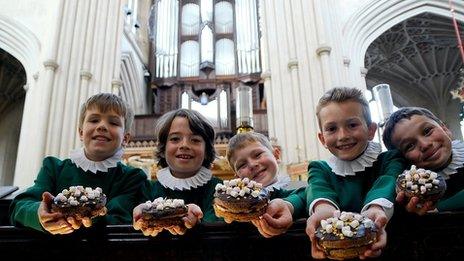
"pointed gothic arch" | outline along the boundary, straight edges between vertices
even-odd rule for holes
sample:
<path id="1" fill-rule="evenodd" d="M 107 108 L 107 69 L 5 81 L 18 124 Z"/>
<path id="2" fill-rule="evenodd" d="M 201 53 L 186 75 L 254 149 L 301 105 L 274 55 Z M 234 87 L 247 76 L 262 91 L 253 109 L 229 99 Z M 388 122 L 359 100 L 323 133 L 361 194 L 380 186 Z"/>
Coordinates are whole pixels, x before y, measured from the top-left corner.
<path id="1" fill-rule="evenodd" d="M 0 48 L 6 51 L 18 60 L 24 67 L 27 77 L 27 83 L 32 82 L 34 75 L 38 73 L 40 64 L 39 60 L 41 47 L 39 41 L 32 31 L 20 23 L 2 15 L 0 15 Z"/>
<path id="2" fill-rule="evenodd" d="M 28 135 L 22 129 L 31 129 L 35 127 L 30 125 L 30 116 L 28 112 L 30 110 L 31 94 L 33 91 L 40 67 L 40 42 L 33 32 L 16 20 L 0 15 L 0 49 L 3 50 L 21 65 L 24 82 L 21 82 L 20 86 L 15 86 L 16 90 L 19 88 L 24 92 L 22 99 L 14 105 L 9 107 L 8 111 L 8 115 L 4 117 L 0 125 L 7 124 L 16 129 L 12 132 L 4 133 L 15 143 L 7 142 L 4 146 L 8 147 L 8 154 L 2 163 L 2 172 L 9 171 L 8 177 L 2 178 L 2 183 L 11 185 L 11 183 L 16 184 L 24 183 L 24 179 L 30 179 L 28 174 L 23 171 L 28 168 L 28 166 L 40 164 L 39 158 L 30 158 L 26 161 L 22 160 L 22 155 L 31 150 L 28 143 L 22 139 Z M 39 151 L 39 148 L 31 148 L 35 151 Z M 20 178 L 16 173 L 21 173 Z M 39 157 L 43 157 L 42 152 Z"/>
<path id="3" fill-rule="evenodd" d="M 448 1 L 434 0 L 413 1 L 409 0 L 406 1 L 402 0 L 387 1 L 369 0 L 356 12 L 355 11 L 343 26 L 343 32 L 346 38 L 345 52 L 347 53 L 347 57 L 351 57 L 353 65 L 357 66 L 364 67 L 364 59 L 368 46 L 383 33 L 395 25 L 407 19 L 426 12 L 442 16 L 451 18 L 451 14 L 449 8 Z M 460 1 L 454 1 L 456 19 L 464 22 L 464 2 Z"/>

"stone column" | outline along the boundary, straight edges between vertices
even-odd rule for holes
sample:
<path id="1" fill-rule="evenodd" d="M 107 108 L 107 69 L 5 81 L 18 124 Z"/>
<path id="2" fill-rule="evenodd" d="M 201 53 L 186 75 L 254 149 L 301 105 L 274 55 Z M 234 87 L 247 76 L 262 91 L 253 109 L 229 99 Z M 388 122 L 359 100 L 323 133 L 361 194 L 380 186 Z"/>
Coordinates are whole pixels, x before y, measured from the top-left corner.
<path id="1" fill-rule="evenodd" d="M 48 126 L 47 147 L 47 153 L 59 157 L 68 157 L 70 151 L 75 148 L 81 146 L 78 136 L 78 122 L 80 107 L 91 95 L 102 92 L 117 92 L 115 88 L 120 86 L 119 72 L 120 68 L 120 43 L 122 39 L 123 17 L 122 9 L 124 0 L 109 0 L 105 1 L 91 0 L 82 0 L 80 1 L 64 1 L 64 8 L 62 25 L 59 32 L 57 62 L 60 66 L 60 70 L 55 76 L 55 80 L 53 84 L 53 97 L 51 103 L 50 122 Z"/>

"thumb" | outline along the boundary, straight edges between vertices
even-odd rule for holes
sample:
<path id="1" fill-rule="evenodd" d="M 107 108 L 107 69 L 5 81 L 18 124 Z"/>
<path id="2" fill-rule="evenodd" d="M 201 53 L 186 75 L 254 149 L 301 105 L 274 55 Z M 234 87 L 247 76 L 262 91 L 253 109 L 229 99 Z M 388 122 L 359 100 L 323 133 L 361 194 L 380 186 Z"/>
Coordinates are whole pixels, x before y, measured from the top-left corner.
<path id="1" fill-rule="evenodd" d="M 376 218 L 374 222 L 377 227 L 379 228 L 383 228 L 387 223 L 387 217 L 385 215 L 381 215 Z"/>
<path id="2" fill-rule="evenodd" d="M 262 216 L 264 220 L 270 227 L 277 228 L 286 228 L 290 226 L 292 222 L 291 217 L 283 216 L 278 217 L 274 217 L 272 216 L 267 213 L 266 213 Z"/>
<path id="3" fill-rule="evenodd" d="M 269 204 L 266 210 L 266 213 L 270 215 L 272 217 L 273 217 L 278 213 L 279 209 L 279 208 L 272 204 Z"/>
<path id="4" fill-rule="evenodd" d="M 198 219 L 202 219 L 203 217 L 203 213 L 199 207 L 198 209 L 193 212 Z"/>
<path id="5" fill-rule="evenodd" d="M 262 216 L 263 220 L 262 218 L 261 222 L 267 223 L 267 226 L 270 227 L 278 229 L 281 228 L 285 227 L 282 221 L 273 217 L 267 213 L 266 213 Z"/>
<path id="6" fill-rule="evenodd" d="M 48 192 L 44 192 L 42 195 L 42 202 L 44 203 L 44 207 L 48 210 L 46 211 L 50 211 L 52 202 L 53 202 L 54 197 L 53 196 L 53 195 Z"/>
<path id="7" fill-rule="evenodd" d="M 43 192 L 42 197 L 42 201 L 43 201 L 48 204 L 49 202 L 50 204 L 52 200 L 53 202 L 54 196 L 48 192 Z"/>
<path id="8" fill-rule="evenodd" d="M 197 205 L 191 204 L 193 205 L 189 205 L 189 209 L 190 207 L 191 209 L 192 214 L 198 218 L 199 219 L 203 218 L 203 213 L 201 209 Z"/>

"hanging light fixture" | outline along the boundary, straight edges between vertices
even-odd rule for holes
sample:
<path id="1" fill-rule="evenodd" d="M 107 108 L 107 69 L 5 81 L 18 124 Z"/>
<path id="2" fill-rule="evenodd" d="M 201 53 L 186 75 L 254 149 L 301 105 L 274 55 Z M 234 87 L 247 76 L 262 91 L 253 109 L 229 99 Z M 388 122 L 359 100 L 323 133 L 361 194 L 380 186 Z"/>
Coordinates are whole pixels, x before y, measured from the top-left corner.
<path id="1" fill-rule="evenodd" d="M 253 110 L 252 101 L 252 90 L 250 86 L 243 85 L 237 88 L 236 112 L 237 114 L 237 133 L 241 133 L 251 131 L 253 131 L 253 113 L 252 108 Z"/>
<path id="2" fill-rule="evenodd" d="M 380 114 L 380 118 L 381 122 L 380 125 L 382 125 L 394 111 L 394 107 L 390 90 L 390 86 L 387 84 L 380 84 L 373 87 L 373 91 L 374 97 L 377 102 L 378 109 L 381 115 Z"/>
<path id="3" fill-rule="evenodd" d="M 200 102 L 203 106 L 204 105 L 208 104 L 208 95 L 204 92 L 203 91 L 200 97 Z"/>

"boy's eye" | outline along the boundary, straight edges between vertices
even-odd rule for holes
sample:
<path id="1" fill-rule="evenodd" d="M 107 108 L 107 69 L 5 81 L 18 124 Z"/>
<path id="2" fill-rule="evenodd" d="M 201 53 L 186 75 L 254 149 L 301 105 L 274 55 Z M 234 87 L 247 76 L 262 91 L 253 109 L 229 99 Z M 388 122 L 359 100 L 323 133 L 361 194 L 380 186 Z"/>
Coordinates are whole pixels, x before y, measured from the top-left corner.
<path id="1" fill-rule="evenodd" d="M 204 140 L 200 137 L 197 137 L 195 136 L 191 138 L 191 141 L 195 143 L 200 143 Z"/>
<path id="2" fill-rule="evenodd" d="M 409 143 L 407 144 L 403 147 L 403 149 L 406 153 L 407 152 L 411 151 L 414 147 L 414 144 L 413 143 Z"/>
<path id="3" fill-rule="evenodd" d="M 428 127 L 426 128 L 425 128 L 423 132 L 425 136 L 427 136 L 431 134 L 433 129 L 434 128 Z"/>
<path id="4" fill-rule="evenodd" d="M 336 131 L 336 127 L 334 126 L 331 126 L 327 127 L 323 130 L 326 132 L 332 132 Z"/>
<path id="5" fill-rule="evenodd" d="M 263 152 L 261 151 L 260 151 L 254 154 L 255 159 L 256 158 L 260 157 L 261 156 Z"/>

